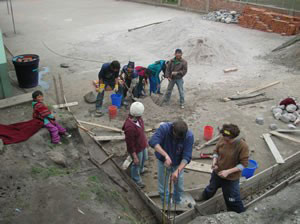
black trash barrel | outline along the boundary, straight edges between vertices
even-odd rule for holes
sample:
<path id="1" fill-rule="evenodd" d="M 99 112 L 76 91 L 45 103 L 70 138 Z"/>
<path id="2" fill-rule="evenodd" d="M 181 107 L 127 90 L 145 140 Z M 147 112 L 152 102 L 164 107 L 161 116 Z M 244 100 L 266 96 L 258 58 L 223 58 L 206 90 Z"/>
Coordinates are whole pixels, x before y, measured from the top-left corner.
<path id="1" fill-rule="evenodd" d="M 32 88 L 37 86 L 38 85 L 39 77 L 39 68 L 38 70 L 39 62 L 39 56 L 34 54 L 26 54 L 22 55 L 16 56 L 12 59 L 15 68 L 18 81 L 20 87 L 23 88 Z"/>

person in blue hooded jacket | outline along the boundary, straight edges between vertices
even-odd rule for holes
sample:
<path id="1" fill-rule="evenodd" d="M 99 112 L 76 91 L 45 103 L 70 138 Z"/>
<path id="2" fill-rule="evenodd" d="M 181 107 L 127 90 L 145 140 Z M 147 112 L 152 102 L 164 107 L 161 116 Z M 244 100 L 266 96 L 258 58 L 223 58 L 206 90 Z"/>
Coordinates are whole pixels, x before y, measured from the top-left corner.
<path id="1" fill-rule="evenodd" d="M 164 74 L 166 70 L 166 61 L 164 60 L 159 60 L 154 63 L 149 65 L 148 68 L 150 71 L 151 69 L 151 74 L 149 78 L 150 82 L 150 96 L 152 92 L 153 93 L 161 94 L 160 89 L 160 85 L 161 81 L 159 75 L 162 71 Z"/>
<path id="2" fill-rule="evenodd" d="M 168 184 L 165 185 L 165 178 L 167 182 L 170 176 L 174 186 L 173 202 L 177 204 L 181 204 L 181 196 L 184 190 L 184 181 L 183 177 L 184 173 L 183 170 L 187 164 L 191 161 L 192 155 L 192 150 L 194 142 L 194 137 L 192 132 L 188 130 L 188 126 L 183 120 L 177 120 L 179 121 L 165 123 L 161 124 L 149 141 L 150 146 L 155 149 L 155 154 L 158 161 L 158 190 L 161 198 L 162 204 L 169 202 L 169 193 L 167 187 L 165 188 Z"/>

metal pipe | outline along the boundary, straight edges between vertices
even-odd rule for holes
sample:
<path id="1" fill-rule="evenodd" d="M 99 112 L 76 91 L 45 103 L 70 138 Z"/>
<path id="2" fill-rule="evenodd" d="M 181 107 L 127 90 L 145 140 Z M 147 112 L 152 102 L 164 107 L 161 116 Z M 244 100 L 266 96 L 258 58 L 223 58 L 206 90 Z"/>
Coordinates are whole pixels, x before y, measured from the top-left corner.
<path id="1" fill-rule="evenodd" d="M 12 18 L 14 32 L 16 35 L 16 31 L 14 17 L 12 4 L 12 0 L 8 0 L 10 1 L 10 6 Z"/>

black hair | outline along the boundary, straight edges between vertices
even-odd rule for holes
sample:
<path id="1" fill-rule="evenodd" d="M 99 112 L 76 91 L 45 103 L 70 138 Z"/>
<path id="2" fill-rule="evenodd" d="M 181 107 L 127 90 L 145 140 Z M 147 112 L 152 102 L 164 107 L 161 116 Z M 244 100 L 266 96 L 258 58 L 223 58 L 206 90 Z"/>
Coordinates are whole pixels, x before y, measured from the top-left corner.
<path id="1" fill-rule="evenodd" d="M 120 69 L 120 65 L 119 61 L 115 60 L 113 61 L 112 61 L 110 65 L 112 69 Z"/>
<path id="2" fill-rule="evenodd" d="M 135 66 L 135 62 L 129 61 L 127 67 L 130 68 L 134 68 Z"/>
<path id="3" fill-rule="evenodd" d="M 179 138 L 184 139 L 188 130 L 188 125 L 182 120 L 178 120 L 174 122 L 173 123 L 173 133 Z"/>
<path id="4" fill-rule="evenodd" d="M 175 55 L 177 53 L 181 53 L 182 55 L 182 50 L 180 49 L 176 49 L 175 51 Z"/>
<path id="5" fill-rule="evenodd" d="M 39 90 L 36 91 L 32 93 L 32 98 L 35 99 L 39 96 L 43 96 L 43 93 Z"/>
<path id="6" fill-rule="evenodd" d="M 146 68 L 145 71 L 145 75 L 148 77 L 150 77 L 152 73 L 152 71 L 150 69 Z"/>
<path id="7" fill-rule="evenodd" d="M 220 133 L 225 137 L 228 137 L 232 139 L 237 137 L 238 135 L 239 137 L 240 131 L 240 130 L 238 126 L 234 124 L 224 124 L 221 130 L 220 129 Z"/>

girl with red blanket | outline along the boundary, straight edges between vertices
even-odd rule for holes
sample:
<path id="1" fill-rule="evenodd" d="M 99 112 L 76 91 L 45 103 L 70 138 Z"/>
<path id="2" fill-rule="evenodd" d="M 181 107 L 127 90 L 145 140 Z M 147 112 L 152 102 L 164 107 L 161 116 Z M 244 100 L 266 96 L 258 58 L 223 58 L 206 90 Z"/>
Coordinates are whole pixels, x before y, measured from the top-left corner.
<path id="1" fill-rule="evenodd" d="M 63 135 L 70 139 L 71 135 L 67 133 L 65 128 L 61 127 L 57 121 L 56 121 L 54 116 L 49 109 L 43 102 L 43 93 L 40 91 L 35 91 L 32 95 L 33 100 L 32 104 L 33 108 L 33 118 L 38 119 L 44 122 L 44 126 L 47 128 L 50 133 L 53 145 L 54 144 L 61 144 L 60 139 L 60 135 Z"/>

